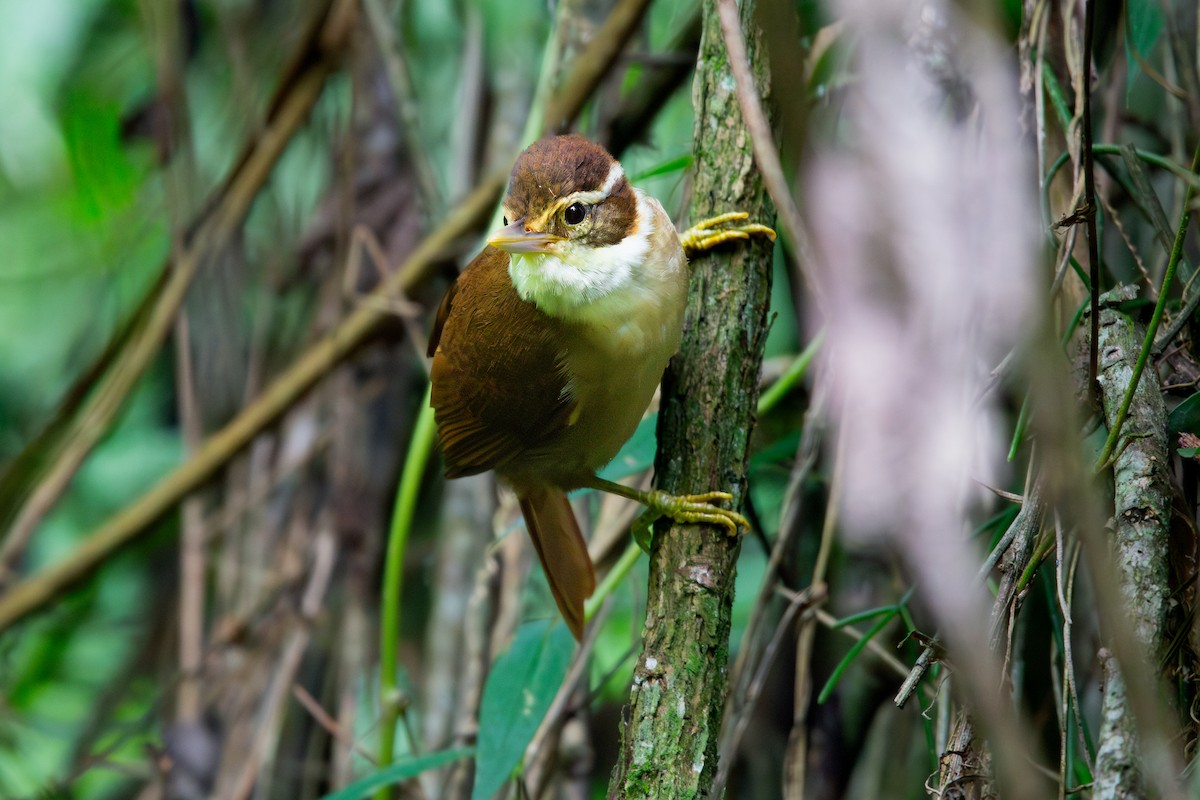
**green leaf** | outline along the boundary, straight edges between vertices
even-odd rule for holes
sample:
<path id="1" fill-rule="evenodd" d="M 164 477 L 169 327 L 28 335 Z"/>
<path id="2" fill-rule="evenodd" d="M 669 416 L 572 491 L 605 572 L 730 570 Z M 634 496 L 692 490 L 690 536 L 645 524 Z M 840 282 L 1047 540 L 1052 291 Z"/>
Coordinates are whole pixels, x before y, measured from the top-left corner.
<path id="1" fill-rule="evenodd" d="M 407 758 L 397 762 L 333 793 L 327 795 L 321 800 L 358 800 L 377 790 L 412 778 L 426 771 L 452 763 L 473 754 L 473 748 L 458 748 L 445 750 L 429 754 Z"/>
<path id="2" fill-rule="evenodd" d="M 1138 59 L 1147 60 L 1162 30 L 1164 21 L 1161 7 L 1158 0 L 1128 0 L 1126 7 L 1125 44 L 1127 63 L 1126 90 L 1126 105 L 1128 106 L 1136 79 L 1142 70 Z"/>
<path id="3" fill-rule="evenodd" d="M 574 642 L 567 629 L 556 620 L 540 620 L 521 624 L 509 650 L 497 659 L 486 682 L 480 710 L 475 781 L 471 800 L 487 800 L 497 793 L 516 768 L 564 679 L 574 648 Z"/>
<path id="4" fill-rule="evenodd" d="M 1200 447 L 1191 447 L 1189 448 L 1181 448 L 1177 449 L 1177 453 L 1184 458 L 1196 458 L 1199 453 L 1200 455 Z"/>
<path id="5" fill-rule="evenodd" d="M 899 612 L 899 607 L 893 607 L 853 645 L 834 670 L 819 694 L 817 702 L 822 705 L 830 696 L 848 667 L 853 663 L 873 638 L 885 628 L 895 617 Z"/>
<path id="6" fill-rule="evenodd" d="M 612 461 L 598 472 L 598 476 L 607 480 L 615 481 L 646 469 L 653 465 L 657 444 L 656 430 L 657 414 L 651 414 L 642 419 L 631 438 L 627 441 Z"/>
<path id="7" fill-rule="evenodd" d="M 1190 433 L 1200 435 L 1200 391 L 1190 396 L 1173 409 L 1168 416 L 1168 433 L 1173 439 L 1181 433 Z"/>
<path id="8" fill-rule="evenodd" d="M 693 156 L 689 153 L 662 162 L 640 172 L 629 180 L 635 184 L 651 178 L 683 171 L 689 168 L 693 162 Z"/>

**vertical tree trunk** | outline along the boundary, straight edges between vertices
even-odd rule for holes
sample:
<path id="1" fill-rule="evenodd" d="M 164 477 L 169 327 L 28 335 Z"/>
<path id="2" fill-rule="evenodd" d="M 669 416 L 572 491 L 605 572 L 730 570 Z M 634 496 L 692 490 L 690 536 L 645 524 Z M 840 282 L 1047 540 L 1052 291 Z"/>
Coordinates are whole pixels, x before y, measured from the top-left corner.
<path id="1" fill-rule="evenodd" d="M 718 735 L 726 691 L 726 666 L 738 542 L 714 527 L 678 526 L 658 528 L 653 545 L 642 653 L 635 667 L 630 706 L 619 758 L 609 789 L 609 797 L 684 798 L 706 796 L 715 775 Z M 734 243 L 693 261 L 690 294 L 682 349 L 666 371 L 659 427 L 658 475 L 661 488 L 673 493 L 697 493 L 717 489 L 732 491 L 740 504 L 744 492 L 749 439 L 754 417 L 770 290 L 772 245 L 762 240 Z M 753 220 L 769 224 L 775 215 L 756 168 L 738 104 L 720 29 L 715 0 L 705 0 L 703 38 L 693 87 L 695 176 L 690 213 L 693 222 L 735 209 L 748 212 Z M 752 0 L 743 0 L 740 13 L 761 94 L 766 94 L 765 58 L 761 58 Z"/>

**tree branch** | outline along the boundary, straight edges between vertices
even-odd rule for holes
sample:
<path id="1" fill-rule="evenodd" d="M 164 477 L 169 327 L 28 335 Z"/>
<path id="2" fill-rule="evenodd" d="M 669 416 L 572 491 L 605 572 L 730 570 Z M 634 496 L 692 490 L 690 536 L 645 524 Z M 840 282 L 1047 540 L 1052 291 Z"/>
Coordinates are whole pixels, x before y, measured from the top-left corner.
<path id="1" fill-rule="evenodd" d="M 623 730 L 621 754 L 609 788 L 609 796 L 680 798 L 706 796 L 716 773 L 718 735 L 723 711 L 729 633 L 738 542 L 713 527 L 676 526 L 659 530 L 654 540 L 642 652 L 636 664 L 627 727 Z M 681 353 L 670 364 L 664 382 L 657 469 L 663 489 L 674 493 L 727 489 L 740 500 L 746 489 L 745 472 L 765 335 L 771 276 L 771 245 L 755 240 L 695 260 Z M 696 173 L 690 215 L 695 220 L 733 209 L 749 212 L 752 219 L 767 222 L 774 216 L 747 136 L 719 24 L 715 0 L 706 0 L 701 48 L 693 91 L 696 121 L 694 147 Z M 760 92 L 766 84 L 757 28 L 753 24 L 753 2 L 746 0 L 741 8 L 743 29 L 753 32 L 748 46 Z"/>

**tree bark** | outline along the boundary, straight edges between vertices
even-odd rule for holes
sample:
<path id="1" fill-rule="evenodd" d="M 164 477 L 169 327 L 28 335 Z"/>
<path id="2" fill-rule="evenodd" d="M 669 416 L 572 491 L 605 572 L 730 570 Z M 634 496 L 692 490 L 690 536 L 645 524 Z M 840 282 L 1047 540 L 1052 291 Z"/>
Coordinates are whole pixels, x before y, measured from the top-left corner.
<path id="1" fill-rule="evenodd" d="M 725 697 L 730 623 L 738 542 L 713 526 L 658 526 L 653 544 L 642 652 L 635 667 L 628 716 L 622 732 L 622 747 L 609 789 L 609 797 L 685 798 L 706 796 L 716 773 L 718 736 Z M 733 493 L 739 506 L 745 491 L 749 439 L 754 421 L 758 381 L 767 329 L 772 247 L 768 241 L 759 239 L 728 245 L 694 260 L 682 350 L 670 364 L 664 379 L 657 465 L 660 487 L 671 493 L 700 493 L 720 488 Z M 733 210 L 748 211 L 752 220 L 769 224 L 775 215 L 756 167 L 738 103 L 719 24 L 715 0 L 705 0 L 701 48 L 693 87 L 695 176 L 689 217 L 695 221 Z M 743 0 L 740 12 L 760 96 L 768 82 L 752 0 Z"/>
<path id="2" fill-rule="evenodd" d="M 1148 786 L 1143 770 L 1154 769 L 1141 758 L 1133 698 L 1129 696 L 1122 671 L 1140 670 L 1157 675 L 1164 648 L 1167 610 L 1170 597 L 1169 570 L 1171 491 L 1168 472 L 1167 413 L 1155 370 L 1151 365 L 1139 380 L 1122 432 L 1122 441 L 1113 464 L 1114 484 L 1113 559 L 1118 571 L 1120 597 L 1145 661 L 1120 665 L 1107 649 L 1100 651 L 1105 682 L 1095 766 L 1093 796 L 1097 800 L 1145 796 Z M 1115 307 L 1107 306 L 1100 309 L 1099 380 L 1106 421 L 1110 428 L 1116 423 L 1118 408 L 1131 381 L 1144 333 Z M 1106 296 L 1106 301 L 1114 304 L 1129 294 L 1118 291 Z"/>

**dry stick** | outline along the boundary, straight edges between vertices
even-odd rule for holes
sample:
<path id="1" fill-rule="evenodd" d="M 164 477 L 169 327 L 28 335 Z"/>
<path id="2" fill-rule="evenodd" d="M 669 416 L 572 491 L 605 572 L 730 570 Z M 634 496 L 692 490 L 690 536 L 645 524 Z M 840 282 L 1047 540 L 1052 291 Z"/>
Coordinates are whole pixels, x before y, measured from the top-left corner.
<path id="1" fill-rule="evenodd" d="M 1088 749 L 1083 726 L 1080 715 L 1082 707 L 1080 703 L 1072 649 L 1068 646 L 1065 650 L 1065 670 L 1068 680 L 1067 686 L 1071 700 L 1075 707 L 1077 720 L 1076 731 L 1079 741 L 1080 750 L 1087 764 L 1090 773 L 1094 774 L 1094 762 Z M 1074 587 L 1082 546 L 1077 542 L 1072 549 L 1065 596 L 1068 612 L 1073 602 L 1074 594 Z M 1069 615 L 1064 626 L 1064 637 L 1069 633 L 1070 621 Z M 1069 643 L 1070 637 L 1063 639 Z"/>
<path id="2" fill-rule="evenodd" d="M 1106 197 L 1102 195 L 1100 199 L 1102 208 L 1107 212 L 1123 243 L 1133 259 L 1136 267 L 1146 285 L 1150 299 L 1157 299 L 1158 288 L 1154 284 L 1150 273 L 1137 248 L 1112 202 Z"/>
<path id="3" fill-rule="evenodd" d="M 49 469 L 20 510 L 0 552 L 0 565 L 12 561 L 23 549 L 41 520 L 57 501 L 89 453 L 102 438 L 139 378 L 159 351 L 172 326 L 189 284 L 207 254 L 221 247 L 247 214 L 251 203 L 296 130 L 307 117 L 333 67 L 332 54 L 323 59 L 314 59 L 280 98 L 254 145 L 245 155 L 219 196 L 219 203 L 190 238 L 190 244 L 176 263 L 143 327 L 112 368 L 81 413 L 79 424 L 59 457 Z M 344 15 L 336 8 L 329 10 L 325 32 L 333 38 L 349 36 Z M 352 0 L 338 0 L 343 5 L 353 6 Z M 325 41 L 325 46 L 335 46 L 341 42 Z"/>
<path id="4" fill-rule="evenodd" d="M 1074 583 L 1080 555 L 1080 545 L 1076 539 L 1064 547 L 1063 541 L 1065 537 L 1060 521 L 1056 513 L 1055 525 L 1058 554 L 1056 566 L 1056 596 L 1063 619 L 1062 631 L 1063 645 L 1061 726 L 1060 731 L 1060 798 L 1065 791 L 1068 738 L 1066 728 L 1071 708 L 1075 709 L 1076 723 L 1076 732 L 1079 737 L 1080 750 L 1090 773 L 1094 774 L 1094 764 L 1087 749 L 1083 734 L 1083 727 L 1075 674 L 1072 641 L 1073 621 L 1071 617 Z"/>
<path id="5" fill-rule="evenodd" d="M 775 659 L 775 654 L 785 637 L 791 630 L 796 616 L 801 613 L 811 615 L 818 610 L 818 605 L 827 599 L 822 585 L 820 593 L 812 591 L 812 587 L 801 592 L 788 592 L 789 602 L 765 647 L 762 655 L 744 693 L 745 711 L 752 709 L 759 698 Z M 741 713 L 733 724 L 733 731 L 728 741 L 722 743 L 722 756 L 717 777 L 709 796 L 719 797 L 723 792 L 732 768 L 733 757 L 751 721 L 750 713 Z"/>
<path id="6" fill-rule="evenodd" d="M 175 3 L 151 3 L 144 6 L 156 61 L 159 94 L 169 115 L 168 134 L 172 137 L 169 146 L 173 156 L 163 169 L 167 216 L 170 224 L 172 264 L 182 262 L 186 249 L 186 220 L 193 218 L 194 210 L 189 199 L 197 185 L 195 155 L 191 139 L 182 58 L 180 9 Z M 175 723 L 197 723 L 203 710 L 201 671 L 203 666 L 205 590 L 205 555 L 202 499 L 192 496 L 183 504 L 181 526 L 178 656 L 180 675 L 176 694 Z M 186 453 L 194 452 L 202 438 L 202 426 L 197 398 L 188 313 L 182 308 L 175 322 L 176 385 L 177 407 Z"/>
<path id="7" fill-rule="evenodd" d="M 311 637 L 311 623 L 320 611 L 329 585 L 336 557 L 336 542 L 331 529 L 319 534 L 313 545 L 314 556 L 309 579 L 300 606 L 300 618 L 293 621 L 293 626 L 280 658 L 278 669 L 269 686 L 258 717 L 259 727 L 236 783 L 232 796 L 233 800 L 248 800 L 259 780 L 268 780 L 272 772 L 264 761 L 275 749 L 274 745 L 282 720 L 288 688 L 292 685 Z M 264 796 L 270 796 L 265 787 L 261 786 Z"/>
<path id="8" fill-rule="evenodd" d="M 802 797 L 807 763 L 807 717 L 812 700 L 811 681 L 811 669 L 816 626 L 815 619 L 806 619 L 801 623 L 796 644 L 796 671 L 794 681 L 794 699 L 793 722 L 784 761 L 784 775 L 785 795 L 791 797 Z M 839 430 L 825 517 L 820 545 L 810 584 L 815 587 L 824 584 L 832 551 L 844 481 L 845 449 L 846 434 Z M 791 786 L 790 794 L 785 790 Z"/>
<path id="9" fill-rule="evenodd" d="M 1041 530 L 1046 506 L 1040 477 L 1027 477 L 1026 501 L 1002 538 L 1008 542 L 1003 551 L 997 552 L 1001 559 L 1002 575 L 989 622 L 989 646 L 993 653 L 998 651 L 1002 636 L 1007 642 L 1008 632 L 1004 623 L 1009 619 L 1009 613 L 1016 600 L 1020 587 L 1020 580 L 1029 565 L 1035 543 Z M 981 572 L 979 578 L 986 578 L 987 574 Z"/>
<path id="10" fill-rule="evenodd" d="M 347 731 L 334 719 L 328 713 L 304 686 L 295 682 L 292 687 L 292 694 L 296 699 L 322 728 L 333 738 L 340 742 L 370 764 L 374 764 L 374 754 L 370 752 L 355 740 L 353 736 Z"/>
<path id="11" fill-rule="evenodd" d="M 545 778 L 551 773 L 545 748 L 559 735 L 571 708 L 569 702 L 585 672 L 591 664 L 590 658 L 606 618 L 611 611 L 612 604 L 610 599 L 599 610 L 588 627 L 586 637 L 576 650 L 563 681 L 529 744 L 524 751 L 523 764 L 537 767 L 524 771 L 523 780 L 532 797 L 543 796 Z"/>
<path id="12" fill-rule="evenodd" d="M 335 330 L 300 355 L 289 369 L 277 377 L 242 413 L 206 441 L 195 455 L 136 500 L 107 520 L 61 562 L 20 583 L 0 597 L 0 632 L 54 598 L 57 594 L 84 577 L 210 477 L 259 432 L 274 421 L 313 384 L 385 328 L 391 316 L 369 303 L 353 311 Z M 403 296 L 427 278 L 438 258 L 485 219 L 503 188 L 505 176 L 497 173 L 484 180 L 415 251 L 395 273 L 372 293 L 376 298 Z M 644 13 L 646 0 L 624 0 L 578 59 L 551 105 L 564 118 L 573 119 L 604 74 L 596 69 L 597 64 L 611 65 L 640 16 L 632 14 L 639 7 Z M 248 151 L 239 164 L 237 176 L 225 190 L 230 200 L 213 213 L 215 229 L 226 236 L 242 217 L 274 162 L 272 154 L 286 145 L 291 129 L 281 124 L 269 127 L 260 135 L 266 145 Z M 273 102 L 274 118 L 299 124 L 307 112 L 296 98 L 302 94 L 299 89 Z M 310 80 L 303 84 L 318 92 L 321 85 Z M 329 18 L 342 18 L 334 9 Z"/>
<path id="13" fill-rule="evenodd" d="M 818 308 L 825 307 L 819 282 L 815 278 L 816 259 L 811 244 L 811 239 L 788 185 L 769 124 L 756 89 L 738 17 L 737 0 L 717 0 L 717 9 L 730 66 L 737 88 L 736 96 L 752 142 L 755 158 L 768 191 L 782 219 L 784 232 L 794 249 L 797 265 Z"/>
<path id="14" fill-rule="evenodd" d="M 203 707 L 201 692 L 200 672 L 203 666 L 206 557 L 203 511 L 200 497 L 193 496 L 185 500 L 181 523 L 179 626 L 179 663 L 181 676 L 176 701 L 176 721 L 195 722 L 199 720 Z M 188 316 L 182 311 L 176 325 L 177 341 L 179 415 L 188 453 L 195 453 L 201 438 L 201 429 L 197 405 Z"/>

